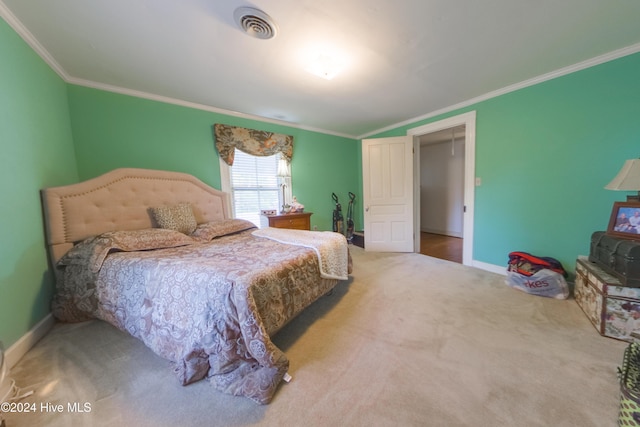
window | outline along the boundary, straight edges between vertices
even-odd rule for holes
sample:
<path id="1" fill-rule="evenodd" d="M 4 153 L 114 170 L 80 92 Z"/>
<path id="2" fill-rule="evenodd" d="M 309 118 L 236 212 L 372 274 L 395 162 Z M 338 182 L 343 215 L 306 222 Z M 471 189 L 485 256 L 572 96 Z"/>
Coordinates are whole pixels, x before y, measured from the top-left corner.
<path id="1" fill-rule="evenodd" d="M 234 213 L 234 217 L 248 220 L 259 226 L 261 225 L 261 210 L 280 210 L 283 203 L 283 183 L 285 192 L 290 193 L 290 184 L 284 180 L 290 180 L 290 178 L 280 178 L 276 175 L 280 154 L 266 157 L 249 155 L 239 150 L 235 150 L 234 163 L 232 167 L 225 168 L 229 174 L 229 189 L 223 189 L 231 192 Z"/>

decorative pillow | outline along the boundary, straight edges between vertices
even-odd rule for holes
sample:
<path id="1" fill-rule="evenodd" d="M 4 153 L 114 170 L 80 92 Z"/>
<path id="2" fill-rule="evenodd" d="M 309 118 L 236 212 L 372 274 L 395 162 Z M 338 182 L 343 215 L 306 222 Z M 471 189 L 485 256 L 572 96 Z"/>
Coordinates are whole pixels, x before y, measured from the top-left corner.
<path id="1" fill-rule="evenodd" d="M 199 241 L 208 242 L 215 238 L 256 227 L 252 222 L 241 219 L 224 219 L 205 223 L 198 225 L 195 231 L 190 235 Z"/>
<path id="2" fill-rule="evenodd" d="M 100 235 L 86 239 L 73 247 L 57 264 L 62 265 L 68 265 L 72 264 L 89 265 L 92 272 L 97 272 L 108 254 L 113 251 L 123 251 L 127 252 L 169 248 L 193 244 L 197 241 L 182 233 L 174 230 L 153 228 L 149 229 L 118 231 L 106 232 Z"/>
<path id="3" fill-rule="evenodd" d="M 186 203 L 182 204 L 150 208 L 153 217 L 155 221 L 160 228 L 175 230 L 188 235 L 189 234 L 193 233 L 197 226 L 197 224 L 191 205 Z"/>

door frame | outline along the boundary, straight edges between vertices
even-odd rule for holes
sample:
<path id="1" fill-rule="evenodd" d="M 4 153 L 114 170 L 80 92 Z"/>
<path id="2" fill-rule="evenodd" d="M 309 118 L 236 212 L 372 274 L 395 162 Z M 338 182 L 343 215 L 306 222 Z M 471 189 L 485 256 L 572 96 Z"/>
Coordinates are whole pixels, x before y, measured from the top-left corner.
<path id="1" fill-rule="evenodd" d="M 475 171 L 476 119 L 476 111 L 472 111 L 406 130 L 408 135 L 413 136 L 414 155 L 414 251 L 419 253 L 420 237 L 420 151 L 419 136 L 462 125 L 465 125 L 465 153 L 464 188 L 464 202 L 465 212 L 463 218 L 463 265 L 472 265 L 473 259 L 473 237 L 475 188 L 476 184 Z"/>

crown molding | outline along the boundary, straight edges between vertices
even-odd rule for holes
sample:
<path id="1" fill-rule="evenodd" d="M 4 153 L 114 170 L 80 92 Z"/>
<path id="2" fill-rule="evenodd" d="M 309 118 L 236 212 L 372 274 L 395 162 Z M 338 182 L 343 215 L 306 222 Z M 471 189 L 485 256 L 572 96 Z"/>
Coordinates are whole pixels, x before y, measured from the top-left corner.
<path id="1" fill-rule="evenodd" d="M 149 100 L 176 105 L 184 107 L 206 111 L 241 118 L 290 127 L 303 130 L 325 134 L 352 139 L 356 139 L 354 135 L 349 135 L 312 127 L 285 121 L 223 109 L 206 105 L 139 91 L 77 78 L 70 77 L 64 80 L 70 84 L 126 95 Z"/>
<path id="2" fill-rule="evenodd" d="M 617 59 L 640 52 L 640 43 L 623 48 L 529 79 L 441 109 L 416 117 L 409 119 L 357 136 L 327 130 L 275 119 L 228 110 L 139 91 L 95 82 L 70 76 L 64 69 L 7 7 L 2 0 L 0 0 L 0 15 L 51 68 L 67 83 L 171 104 L 247 119 L 351 139 L 359 140 L 377 134 L 425 120 L 512 92 Z"/>
<path id="3" fill-rule="evenodd" d="M 15 32 L 62 78 L 65 82 L 69 77 L 65 70 L 23 24 L 18 19 L 8 8 L 3 1 L 0 0 L 0 15 Z"/>
<path id="4" fill-rule="evenodd" d="M 95 82 L 70 76 L 35 37 L 7 7 L 2 0 L 0 0 L 0 15 L 9 25 L 66 83 L 78 85 L 155 101 L 177 105 L 226 115 L 241 118 L 290 127 L 313 132 L 352 139 L 357 139 L 354 135 L 345 134 L 286 121 L 268 118 L 214 107 L 134 90 Z"/>
<path id="5" fill-rule="evenodd" d="M 640 52 L 640 42 L 633 45 L 610 52 L 563 68 L 520 82 L 453 105 L 413 118 L 358 136 L 357 139 L 362 139 L 377 134 L 408 125 L 466 107 L 512 92 L 560 77 L 617 59 Z"/>

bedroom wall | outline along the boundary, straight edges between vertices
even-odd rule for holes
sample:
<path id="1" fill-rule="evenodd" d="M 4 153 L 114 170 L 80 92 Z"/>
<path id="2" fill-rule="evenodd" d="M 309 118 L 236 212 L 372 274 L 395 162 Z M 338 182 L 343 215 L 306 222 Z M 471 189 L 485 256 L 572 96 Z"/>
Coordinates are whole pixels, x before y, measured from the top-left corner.
<path id="1" fill-rule="evenodd" d="M 66 85 L 14 31 L 4 20 L 0 19 L 0 148 L 0 192 L 3 198 L 0 208 L 0 260 L 0 338 L 7 349 L 48 314 L 53 288 L 53 281 L 48 272 L 39 191 L 43 187 L 67 184 L 78 180 L 67 101 Z"/>
<path id="2" fill-rule="evenodd" d="M 119 167 L 135 167 L 170 170 L 190 173 L 216 188 L 220 188 L 219 158 L 215 149 L 212 128 L 214 122 L 294 135 L 294 154 L 292 162 L 293 193 L 307 210 L 314 213 L 311 218 L 312 226 L 317 226 L 319 230 L 330 230 L 332 226 L 332 212 L 334 208 L 330 193 L 335 192 L 343 202 L 346 211 L 347 191 L 357 192 L 359 187 L 358 150 L 359 144 L 357 140 L 268 123 L 129 96 L 69 84 L 68 93 L 79 175 L 81 180 L 90 178 Z"/>
<path id="3" fill-rule="evenodd" d="M 160 168 L 188 172 L 217 187 L 219 183 L 218 163 L 211 134 L 211 124 L 218 122 L 292 134 L 296 139 L 296 151 L 292 168 L 297 196 L 313 214 L 312 223 L 322 229 L 331 229 L 332 192 L 337 192 L 346 210 L 347 191 L 354 191 L 361 202 L 361 146 L 355 140 L 198 110 L 65 84 L 1 18 L 0 21 L 0 146 L 4 155 L 0 161 L 1 212 L 0 238 L 3 243 L 0 255 L 0 339 L 9 347 L 47 315 L 54 282 L 48 273 L 38 190 L 43 187 L 68 184 L 122 166 Z M 508 251 L 523 250 L 557 257 L 571 270 L 576 256 L 587 253 L 591 232 L 606 228 L 612 202 L 625 199 L 625 194 L 602 189 L 626 159 L 640 156 L 640 82 L 640 54 L 636 54 L 426 120 L 417 121 L 376 136 L 404 135 L 407 129 L 471 110 L 477 110 L 476 172 L 484 184 L 476 189 L 474 261 L 504 266 Z M 356 204 L 356 229 L 362 228 L 362 207 Z"/>
<path id="4" fill-rule="evenodd" d="M 616 174 L 626 159 L 640 157 L 640 79 L 640 54 L 635 54 L 506 94 L 441 116 L 400 127 L 371 137 L 405 135 L 407 129 L 472 110 L 477 111 L 476 148 L 476 176 L 482 177 L 482 186 L 476 187 L 473 260 L 505 267 L 509 251 L 519 250 L 556 257 L 570 270 L 574 270 L 576 256 L 588 254 L 590 237 L 593 231 L 606 229 L 613 202 L 625 200 L 627 193 L 610 191 L 603 188 Z"/>

